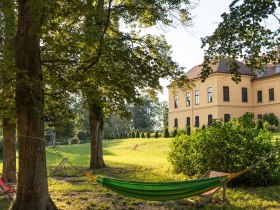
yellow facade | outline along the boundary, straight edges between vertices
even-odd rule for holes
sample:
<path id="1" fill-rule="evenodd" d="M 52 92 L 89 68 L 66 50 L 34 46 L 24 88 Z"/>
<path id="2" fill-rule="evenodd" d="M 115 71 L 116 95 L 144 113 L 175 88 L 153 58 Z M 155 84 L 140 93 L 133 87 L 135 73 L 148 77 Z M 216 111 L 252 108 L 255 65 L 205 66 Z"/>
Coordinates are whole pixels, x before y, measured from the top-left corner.
<path id="1" fill-rule="evenodd" d="M 186 91 L 178 90 L 175 92 L 171 89 L 169 89 L 169 112 L 168 121 L 169 129 L 174 129 L 174 127 L 185 128 L 187 124 L 187 118 L 190 117 L 190 127 L 194 127 L 195 123 L 195 117 L 199 116 L 199 127 L 208 124 L 208 116 L 212 115 L 213 119 L 224 119 L 225 114 L 229 114 L 230 118 L 231 119 L 239 117 L 248 112 L 254 113 L 256 118 L 260 114 L 262 115 L 266 113 L 274 113 L 280 121 L 280 75 L 276 75 L 271 77 L 259 79 L 253 79 L 255 76 L 245 75 L 241 75 L 241 82 L 237 84 L 232 80 L 232 75 L 227 73 L 219 73 L 217 72 L 210 75 L 209 77 L 204 83 L 198 78 L 193 79 L 195 86 L 190 90 Z M 226 86 L 229 90 L 229 101 L 224 101 L 223 87 Z M 242 102 L 242 88 L 247 88 L 247 102 Z M 269 89 L 274 89 L 274 100 L 270 102 L 268 96 Z M 262 101 L 261 103 L 257 101 L 257 91 L 262 90 Z M 208 102 L 208 88 L 212 88 L 212 102 Z M 199 90 L 199 104 L 195 104 L 195 92 Z M 187 99 L 186 95 L 189 91 L 190 95 L 190 106 L 187 105 Z M 175 96 L 178 96 L 178 107 L 175 109 Z M 177 126 L 176 123 L 176 118 L 177 120 Z"/>

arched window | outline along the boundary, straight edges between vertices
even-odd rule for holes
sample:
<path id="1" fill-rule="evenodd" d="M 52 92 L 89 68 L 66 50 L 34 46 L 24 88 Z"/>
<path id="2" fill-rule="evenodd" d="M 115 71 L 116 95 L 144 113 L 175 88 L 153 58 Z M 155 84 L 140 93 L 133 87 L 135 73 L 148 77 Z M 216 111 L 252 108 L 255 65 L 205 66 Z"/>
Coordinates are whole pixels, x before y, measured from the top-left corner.
<path id="1" fill-rule="evenodd" d="M 178 128 L 178 119 L 176 117 L 174 120 L 174 127 L 177 128 Z"/>
<path id="2" fill-rule="evenodd" d="M 198 127 L 199 127 L 199 116 L 196 116 L 195 119 L 195 125 L 193 126 Z"/>
<path id="3" fill-rule="evenodd" d="M 190 126 L 190 117 L 187 117 L 186 120 L 186 126 Z"/>
<path id="4" fill-rule="evenodd" d="M 208 126 L 211 126 L 213 121 L 213 116 L 214 115 L 210 114 L 208 116 Z"/>
<path id="5" fill-rule="evenodd" d="M 230 121 L 230 114 L 224 114 L 224 122 L 226 123 Z"/>

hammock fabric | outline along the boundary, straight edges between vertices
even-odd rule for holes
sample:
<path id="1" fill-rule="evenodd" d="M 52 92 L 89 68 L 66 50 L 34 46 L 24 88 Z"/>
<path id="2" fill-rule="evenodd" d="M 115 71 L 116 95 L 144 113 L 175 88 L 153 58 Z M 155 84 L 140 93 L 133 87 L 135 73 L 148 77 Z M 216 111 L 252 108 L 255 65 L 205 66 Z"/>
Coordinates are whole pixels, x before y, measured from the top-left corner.
<path id="1" fill-rule="evenodd" d="M 228 177 L 225 176 L 209 178 L 195 180 L 191 180 L 178 182 L 144 182 L 126 181 L 118 179 L 101 176 L 97 176 L 96 181 L 101 185 L 119 194 L 126 196 L 140 199 L 157 201 L 174 200 L 195 196 L 203 193 L 227 183 Z"/>

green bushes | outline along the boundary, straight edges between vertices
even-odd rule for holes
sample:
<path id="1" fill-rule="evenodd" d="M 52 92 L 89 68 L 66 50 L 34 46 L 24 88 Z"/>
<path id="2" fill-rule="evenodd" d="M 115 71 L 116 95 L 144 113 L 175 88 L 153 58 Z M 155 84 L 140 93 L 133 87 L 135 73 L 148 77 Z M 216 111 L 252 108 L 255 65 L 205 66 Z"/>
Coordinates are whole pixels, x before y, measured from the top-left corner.
<path id="1" fill-rule="evenodd" d="M 168 128 L 165 128 L 164 133 L 164 138 L 169 138 L 170 137 L 169 133 Z"/>
<path id="2" fill-rule="evenodd" d="M 178 132 L 176 128 L 173 130 L 173 132 L 172 136 L 175 137 L 178 135 Z"/>
<path id="3" fill-rule="evenodd" d="M 71 144 L 79 144 L 79 139 L 76 137 L 75 137 L 71 139 Z"/>
<path id="4" fill-rule="evenodd" d="M 150 132 L 147 133 L 147 138 L 150 138 Z"/>
<path id="5" fill-rule="evenodd" d="M 159 135 L 157 130 L 155 133 L 155 138 L 159 138 Z"/>
<path id="6" fill-rule="evenodd" d="M 143 131 L 141 134 L 141 138 L 145 138 L 145 135 Z"/>
<path id="7" fill-rule="evenodd" d="M 224 124 L 222 121 L 214 121 L 213 124 L 205 129 L 198 130 L 190 136 L 186 135 L 182 135 L 172 141 L 171 150 L 168 158 L 176 172 L 182 172 L 190 176 L 203 174 L 209 169 L 217 171 L 231 172 L 238 172 L 252 165 L 260 160 L 269 152 L 274 148 L 269 131 L 265 129 L 259 129 L 253 119 L 253 114 L 247 112 L 243 117 L 236 119 Z M 280 170 L 280 156 L 275 155 L 253 170 L 231 181 L 230 183 L 236 185 L 258 186 L 263 185 L 263 186 L 279 182 Z"/>
<path id="8" fill-rule="evenodd" d="M 271 125 L 273 125 L 277 127 L 278 125 L 279 127 L 279 123 L 277 117 L 276 118 L 275 114 L 271 113 L 267 114 L 264 114 L 262 118 L 264 122 L 265 121 L 267 122 Z"/>

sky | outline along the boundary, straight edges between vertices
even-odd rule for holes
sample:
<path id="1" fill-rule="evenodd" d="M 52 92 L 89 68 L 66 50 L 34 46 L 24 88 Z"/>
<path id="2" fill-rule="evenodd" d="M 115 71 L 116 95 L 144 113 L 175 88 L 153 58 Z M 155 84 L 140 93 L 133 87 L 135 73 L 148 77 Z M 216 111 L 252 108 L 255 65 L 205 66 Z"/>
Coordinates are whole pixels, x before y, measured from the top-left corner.
<path id="1" fill-rule="evenodd" d="M 220 17 L 222 13 L 229 11 L 229 6 L 232 0 L 199 0 L 195 8 L 190 11 L 193 18 L 193 24 L 186 29 L 182 27 L 172 28 L 165 29 L 165 31 L 156 31 L 159 33 L 164 33 L 167 41 L 172 47 L 172 56 L 174 60 L 182 67 L 186 67 L 186 72 L 194 66 L 202 63 L 203 57 L 203 51 L 201 48 L 201 38 L 212 34 L 217 27 L 219 22 L 223 19 Z M 161 83 L 164 88 L 163 94 L 159 94 L 159 100 L 161 101 L 168 100 L 168 92 L 166 86 L 170 83 L 166 80 L 161 80 Z"/>

